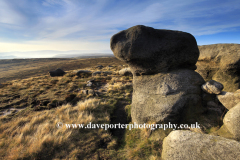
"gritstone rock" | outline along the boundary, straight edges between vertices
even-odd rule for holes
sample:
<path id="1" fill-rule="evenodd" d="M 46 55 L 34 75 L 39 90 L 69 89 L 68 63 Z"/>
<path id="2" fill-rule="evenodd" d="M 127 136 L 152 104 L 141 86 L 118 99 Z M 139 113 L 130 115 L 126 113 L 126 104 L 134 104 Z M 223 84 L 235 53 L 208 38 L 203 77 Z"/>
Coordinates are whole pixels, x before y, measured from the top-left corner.
<path id="1" fill-rule="evenodd" d="M 204 90 L 206 93 L 213 94 L 220 94 L 223 88 L 223 85 L 220 83 L 213 80 L 211 80 L 202 85 L 203 92 Z"/>
<path id="2" fill-rule="evenodd" d="M 178 31 L 154 29 L 154 28 L 139 25 L 120 32 L 114 35 L 111 39 L 111 48 L 115 56 L 119 59 L 126 62 L 129 66 L 133 74 L 133 95 L 131 109 L 132 122 L 143 123 L 151 121 L 158 122 L 170 122 L 174 123 L 185 122 L 194 122 L 198 116 L 200 114 L 206 110 L 202 107 L 201 90 L 201 85 L 205 82 L 201 76 L 193 70 L 196 69 L 195 65 L 199 55 L 198 47 L 195 39 L 191 34 Z"/>
<path id="3" fill-rule="evenodd" d="M 127 62 L 134 74 L 151 74 L 158 73 L 175 69 L 184 68 L 195 70 L 196 66 L 195 65 L 197 61 L 199 56 L 199 52 L 197 44 L 195 38 L 190 34 L 185 32 L 159 29 L 148 27 L 142 25 L 138 25 L 125 30 L 124 30 L 112 36 L 110 41 L 111 49 L 116 57 L 121 60 Z"/>
<path id="4" fill-rule="evenodd" d="M 62 69 L 58 68 L 58 69 L 54 71 L 50 71 L 49 73 L 51 77 L 59 76 L 63 76 L 65 73 Z"/>
<path id="5" fill-rule="evenodd" d="M 240 151 L 240 142 L 233 140 L 227 139 L 222 137 L 209 135 L 205 134 L 190 132 L 192 131 L 188 131 L 176 130 L 178 131 L 173 131 L 165 138 L 163 142 L 162 159 L 165 160 L 207 160 L 211 159 L 226 160 L 234 160 L 239 159 Z"/>

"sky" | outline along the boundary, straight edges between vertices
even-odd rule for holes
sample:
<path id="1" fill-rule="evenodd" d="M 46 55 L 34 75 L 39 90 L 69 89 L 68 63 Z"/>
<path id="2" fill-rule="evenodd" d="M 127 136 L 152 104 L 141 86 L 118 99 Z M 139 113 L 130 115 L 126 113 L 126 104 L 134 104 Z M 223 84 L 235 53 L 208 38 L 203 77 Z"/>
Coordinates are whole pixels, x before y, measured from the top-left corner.
<path id="1" fill-rule="evenodd" d="M 143 25 L 152 27 L 158 29 L 166 29 L 184 31 L 192 34 L 196 39 L 198 45 L 204 45 L 220 43 L 240 43 L 240 0 L 0 0 L 0 59 L 7 58 L 45 58 L 55 56 L 59 54 L 78 53 L 113 53 L 110 49 L 110 39 L 112 35 L 136 25 Z"/>

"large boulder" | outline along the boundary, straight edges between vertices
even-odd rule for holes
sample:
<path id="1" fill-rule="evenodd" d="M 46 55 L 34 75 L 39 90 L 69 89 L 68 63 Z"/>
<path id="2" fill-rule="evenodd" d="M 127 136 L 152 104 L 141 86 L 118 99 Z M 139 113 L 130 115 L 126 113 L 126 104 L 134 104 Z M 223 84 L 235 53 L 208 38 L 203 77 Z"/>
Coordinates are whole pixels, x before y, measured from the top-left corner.
<path id="1" fill-rule="evenodd" d="M 225 125 L 228 130 L 233 136 L 233 138 L 240 140 L 240 103 L 238 103 L 238 104 L 229 110 L 226 114 L 223 120 L 224 125 Z"/>
<path id="2" fill-rule="evenodd" d="M 197 69 L 196 71 L 203 77 L 205 81 L 208 81 L 212 79 L 223 84 L 224 86 L 224 91 L 232 92 L 240 88 L 240 44 L 215 44 L 213 45 L 207 45 L 199 46 L 200 55 L 197 64 Z"/>
<path id="3" fill-rule="evenodd" d="M 191 70 L 185 69 L 179 69 L 181 70 L 176 70 L 165 73 L 160 73 L 153 75 L 133 76 L 133 93 L 131 109 L 132 121 L 138 123 L 144 123 L 149 121 L 162 122 L 169 122 L 176 123 L 181 121 L 184 122 L 193 122 L 198 115 L 204 111 L 204 109 L 201 104 L 202 103 L 201 96 L 201 85 L 205 82 L 201 76 L 197 73 Z"/>
<path id="4" fill-rule="evenodd" d="M 54 71 L 50 71 L 49 73 L 51 77 L 59 76 L 63 76 L 65 73 L 62 69 L 58 68 L 58 69 Z"/>
<path id="5" fill-rule="evenodd" d="M 235 91 L 237 92 L 221 92 L 221 94 L 217 95 L 217 100 L 218 98 L 219 102 L 221 102 L 223 106 L 227 108 L 228 110 L 235 106 L 236 105 L 240 102 L 240 90 Z"/>
<path id="6" fill-rule="evenodd" d="M 233 140 L 228 139 L 221 137 L 187 131 L 177 130 L 178 131 L 173 131 L 165 138 L 163 142 L 162 159 L 165 160 L 207 160 L 211 159 L 222 160 L 235 160 L 239 159 L 240 151 L 240 142 Z"/>
<path id="7" fill-rule="evenodd" d="M 121 60 L 127 62 L 131 69 L 134 75 L 154 74 L 157 73 L 164 72 L 176 69 L 185 68 L 193 70 L 197 69 L 195 65 L 197 61 L 199 56 L 199 52 L 197 44 L 195 38 L 190 34 L 185 32 L 159 29 L 148 27 L 142 25 L 138 25 L 125 30 L 124 30 L 112 36 L 110 41 L 111 49 L 116 57 Z"/>

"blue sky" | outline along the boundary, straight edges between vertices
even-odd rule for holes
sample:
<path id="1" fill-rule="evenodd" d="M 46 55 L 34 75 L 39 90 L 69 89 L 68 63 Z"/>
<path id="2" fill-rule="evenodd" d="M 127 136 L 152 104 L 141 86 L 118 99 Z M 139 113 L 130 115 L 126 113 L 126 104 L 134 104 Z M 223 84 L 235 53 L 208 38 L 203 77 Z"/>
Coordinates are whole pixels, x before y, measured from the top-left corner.
<path id="1" fill-rule="evenodd" d="M 144 25 L 159 29 L 165 29 L 178 30 L 190 33 L 195 36 L 198 45 L 203 45 L 219 43 L 240 43 L 240 0 L 0 0 L 0 58 L 20 58 L 51 57 L 57 54 L 68 53 L 112 53 L 110 49 L 110 39 L 112 35 L 120 31 L 136 25 Z"/>

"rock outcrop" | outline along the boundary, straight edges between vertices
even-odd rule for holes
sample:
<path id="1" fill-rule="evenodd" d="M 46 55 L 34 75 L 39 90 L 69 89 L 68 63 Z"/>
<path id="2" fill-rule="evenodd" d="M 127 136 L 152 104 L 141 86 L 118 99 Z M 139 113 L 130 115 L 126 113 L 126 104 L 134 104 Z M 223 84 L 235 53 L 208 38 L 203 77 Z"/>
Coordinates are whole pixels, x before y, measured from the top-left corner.
<path id="1" fill-rule="evenodd" d="M 165 160 L 207 160 L 211 159 L 226 160 L 235 160 L 239 159 L 240 151 L 240 142 L 233 140 L 227 139 L 222 137 L 204 134 L 188 131 L 176 130 L 178 131 L 173 131 L 165 138 L 163 142 L 162 159 Z"/>
<path id="2" fill-rule="evenodd" d="M 191 34 L 178 31 L 154 29 L 153 28 L 140 25 L 141 26 L 135 26 L 115 34 L 111 39 L 111 48 L 115 56 L 119 59 L 126 62 L 129 66 L 133 74 L 133 95 L 131 109 L 132 122 L 143 123 L 150 121 L 161 122 L 193 122 L 198 115 L 204 111 L 204 109 L 201 104 L 201 85 L 205 82 L 199 74 L 195 72 L 196 67 L 195 65 L 199 56 L 199 52 L 195 38 Z"/>
<path id="3" fill-rule="evenodd" d="M 214 80 L 218 81 L 224 85 L 224 91 L 232 92 L 240 88 L 240 44 L 215 44 L 213 45 L 207 45 L 199 46 L 200 54 L 197 64 L 196 63 L 197 67 L 196 73 L 197 72 L 203 77 L 205 81 Z"/>

